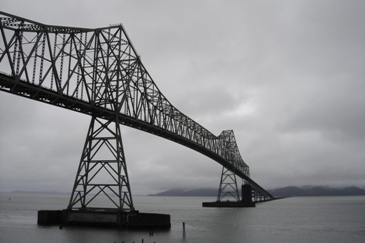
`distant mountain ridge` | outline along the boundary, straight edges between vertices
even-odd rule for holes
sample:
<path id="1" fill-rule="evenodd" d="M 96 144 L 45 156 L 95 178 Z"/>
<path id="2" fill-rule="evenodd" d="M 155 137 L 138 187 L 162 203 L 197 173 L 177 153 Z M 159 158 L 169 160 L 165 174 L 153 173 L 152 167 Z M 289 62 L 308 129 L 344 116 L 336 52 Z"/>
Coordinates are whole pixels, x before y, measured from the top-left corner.
<path id="1" fill-rule="evenodd" d="M 216 198 L 218 191 L 218 189 L 204 188 L 202 189 L 172 189 L 162 192 L 155 194 L 149 194 L 149 196 L 215 196 Z"/>
<path id="2" fill-rule="evenodd" d="M 290 186 L 286 187 L 268 190 L 273 196 L 278 197 L 284 197 L 307 196 L 344 196 L 365 195 L 365 190 L 355 186 L 340 188 L 329 187 L 323 186 L 309 186 L 301 187 Z M 162 192 L 155 194 L 149 194 L 149 196 L 203 196 L 205 197 L 212 196 L 216 197 L 218 193 L 218 189 L 205 188 L 200 189 L 172 189 Z"/>
<path id="3" fill-rule="evenodd" d="M 31 194 L 69 194 L 70 196 L 71 192 L 67 192 L 53 191 L 33 191 L 19 190 L 15 190 L 10 192 L 15 193 Z"/>
<path id="4" fill-rule="evenodd" d="M 314 186 L 298 187 L 291 186 L 287 187 L 270 190 L 269 191 L 273 196 L 280 197 L 306 196 L 346 196 L 365 195 L 365 190 L 358 187 L 352 186 L 350 187 L 338 188 L 319 186 Z"/>

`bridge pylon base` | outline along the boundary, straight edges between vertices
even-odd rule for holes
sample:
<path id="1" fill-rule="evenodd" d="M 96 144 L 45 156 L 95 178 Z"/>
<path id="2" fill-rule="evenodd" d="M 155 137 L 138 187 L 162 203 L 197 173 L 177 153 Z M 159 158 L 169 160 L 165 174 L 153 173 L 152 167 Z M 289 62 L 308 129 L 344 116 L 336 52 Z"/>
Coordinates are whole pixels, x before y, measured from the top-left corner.
<path id="1" fill-rule="evenodd" d="M 202 205 L 204 207 L 255 207 L 255 201 L 252 201 L 252 188 L 250 184 L 245 184 L 241 186 L 242 199 L 241 200 L 233 201 L 228 200 L 222 201 L 224 200 L 219 200 L 220 199 L 219 196 L 217 201 L 213 202 L 203 202 Z"/>
<path id="2" fill-rule="evenodd" d="M 130 212 L 126 212 L 114 210 L 72 210 L 67 209 L 63 210 L 42 210 L 38 211 L 38 225 L 58 225 L 61 227 L 82 226 L 122 228 L 146 228 L 150 229 L 155 228 L 167 229 L 171 227 L 170 215 L 166 214 L 146 213 L 141 213 L 137 211 Z"/>
<path id="3" fill-rule="evenodd" d="M 251 202 L 237 201 L 217 201 L 213 202 L 203 202 L 202 205 L 204 207 L 255 207 L 255 202 Z"/>

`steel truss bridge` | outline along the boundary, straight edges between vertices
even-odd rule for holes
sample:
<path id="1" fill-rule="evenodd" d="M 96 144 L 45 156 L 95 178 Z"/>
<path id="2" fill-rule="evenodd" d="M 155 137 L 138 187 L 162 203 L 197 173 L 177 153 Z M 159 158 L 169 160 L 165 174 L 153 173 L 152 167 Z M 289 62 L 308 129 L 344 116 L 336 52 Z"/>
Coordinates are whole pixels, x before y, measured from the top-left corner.
<path id="1" fill-rule="evenodd" d="M 209 157 L 223 166 L 218 194 L 217 201 L 230 197 L 239 200 L 236 175 L 252 186 L 254 200 L 268 200 L 274 197 L 250 178 L 249 168 L 241 156 L 232 130 L 223 131 L 220 135 L 216 136 L 173 106 L 160 91 L 139 58 L 122 25 L 93 29 L 46 25 L 6 13 L 0 12 L 1 26 L 0 49 L 0 90 L 56 106 L 86 114 L 92 116 L 68 208 L 73 209 L 106 208 L 111 206 L 123 211 L 134 210 L 123 147 L 120 125 L 124 125 L 153 134 L 185 146 Z M 101 202 L 99 198 L 109 198 L 107 207 Z"/>

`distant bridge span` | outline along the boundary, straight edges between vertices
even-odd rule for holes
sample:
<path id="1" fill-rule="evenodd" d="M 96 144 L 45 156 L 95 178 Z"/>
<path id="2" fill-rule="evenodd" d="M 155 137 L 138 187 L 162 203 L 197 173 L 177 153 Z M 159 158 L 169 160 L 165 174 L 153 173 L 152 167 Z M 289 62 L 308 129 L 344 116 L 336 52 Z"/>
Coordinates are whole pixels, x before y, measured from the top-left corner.
<path id="1" fill-rule="evenodd" d="M 192 149 L 214 160 L 233 173 L 251 184 L 252 188 L 263 197 L 270 199 L 272 195 L 250 178 L 248 165 L 243 161 L 236 143 L 233 131 L 223 131 L 220 135 L 216 136 L 174 107 L 160 91 L 142 63 L 122 25 L 93 29 L 46 25 L 9 14 L 0 11 L 1 26 L 0 49 L 0 90 L 56 106 L 90 115 L 94 119 L 101 119 L 111 122 L 128 126 L 168 139 Z M 76 181 L 80 182 L 88 177 L 80 176 Z M 106 167 L 105 160 L 101 167 Z M 101 126 L 106 127 L 109 123 Z"/>

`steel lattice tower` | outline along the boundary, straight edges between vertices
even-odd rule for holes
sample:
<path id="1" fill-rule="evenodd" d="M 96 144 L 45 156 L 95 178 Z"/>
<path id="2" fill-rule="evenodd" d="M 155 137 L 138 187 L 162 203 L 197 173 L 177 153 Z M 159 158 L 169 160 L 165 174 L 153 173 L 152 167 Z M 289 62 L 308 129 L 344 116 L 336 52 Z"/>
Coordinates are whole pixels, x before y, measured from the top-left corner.
<path id="1" fill-rule="evenodd" d="M 223 166 L 221 176 L 218 194 L 217 201 L 221 201 L 225 198 L 232 198 L 237 201 L 241 200 L 237 184 L 236 174 L 234 169 L 232 170 L 228 169 Z M 231 129 L 227 131 L 223 131 L 219 136 L 219 137 L 223 142 L 224 151 L 225 155 L 224 156 L 234 165 L 237 163 L 239 155 L 238 149 L 235 138 L 234 133 Z M 247 169 L 246 173 L 249 177 L 249 172 Z"/>
<path id="2" fill-rule="evenodd" d="M 222 172 L 221 176 L 219 189 L 218 194 L 217 201 L 223 201 L 224 198 L 232 198 L 237 201 L 241 200 L 240 199 L 240 196 L 237 184 L 236 176 L 233 172 L 229 170 L 224 167 L 222 167 Z"/>
<path id="3" fill-rule="evenodd" d="M 119 123 L 108 121 L 94 117 L 92 117 L 76 177 L 68 209 L 105 208 L 115 207 L 121 211 L 133 211 L 134 209 L 129 181 L 120 128 Z M 110 201 L 102 200 L 106 196 Z"/>

